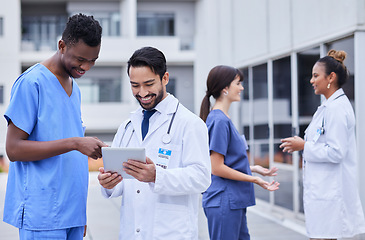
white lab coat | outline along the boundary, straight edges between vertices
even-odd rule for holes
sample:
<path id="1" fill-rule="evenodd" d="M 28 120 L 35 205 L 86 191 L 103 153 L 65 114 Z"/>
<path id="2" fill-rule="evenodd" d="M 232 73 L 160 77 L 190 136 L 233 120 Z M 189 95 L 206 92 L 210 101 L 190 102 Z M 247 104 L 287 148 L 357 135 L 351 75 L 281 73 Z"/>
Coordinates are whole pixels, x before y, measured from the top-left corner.
<path id="1" fill-rule="evenodd" d="M 303 162 L 304 208 L 307 232 L 309 237 L 314 238 L 339 238 L 350 237 L 365 232 L 365 224 L 363 212 L 358 192 L 357 179 L 356 139 L 355 138 L 355 119 L 353 110 L 349 100 L 341 88 L 339 89 L 327 100 L 323 102 L 314 115 L 312 120 L 305 132 L 305 144 L 303 154 Z M 324 118 L 324 134 L 317 136 L 317 130 L 321 128 Z"/>
<path id="2" fill-rule="evenodd" d="M 168 165 L 167 170 L 156 165 L 156 183 L 143 183 L 133 179 L 125 179 L 112 190 L 102 189 L 102 194 L 107 197 L 116 197 L 122 195 L 119 240 L 126 240 L 138 239 L 147 240 L 156 239 L 177 240 L 183 239 L 198 240 L 198 219 L 199 197 L 210 185 L 211 177 L 211 167 L 209 151 L 207 127 L 201 119 L 187 109 L 180 103 L 171 128 L 171 142 L 167 144 L 162 143 L 162 138 L 167 132 L 172 116 L 179 101 L 174 97 L 170 94 L 156 106 L 157 112 L 151 117 L 149 130 L 143 142 L 141 135 L 141 123 L 143 118 L 142 109 L 138 109 L 130 115 L 131 123 L 126 127 L 126 122 L 120 126 L 113 141 L 112 147 L 145 147 L 146 155 L 156 164 Z M 171 150 L 171 156 L 168 161 L 165 155 L 158 154 L 160 149 Z"/>

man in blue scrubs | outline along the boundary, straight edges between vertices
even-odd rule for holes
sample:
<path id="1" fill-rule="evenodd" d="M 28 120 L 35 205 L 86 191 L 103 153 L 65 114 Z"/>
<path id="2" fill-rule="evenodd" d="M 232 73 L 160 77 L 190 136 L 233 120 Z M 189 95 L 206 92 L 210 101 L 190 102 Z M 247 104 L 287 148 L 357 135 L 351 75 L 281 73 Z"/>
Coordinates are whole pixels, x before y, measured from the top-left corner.
<path id="1" fill-rule="evenodd" d="M 20 239 L 82 239 L 86 222 L 86 206 L 88 183 L 88 165 L 87 156 L 96 159 L 101 157 L 101 147 L 106 145 L 96 138 L 84 137 L 84 128 L 82 124 L 80 105 L 80 91 L 74 79 L 80 77 L 94 65 L 100 50 L 102 29 L 98 22 L 91 16 L 79 14 L 69 18 L 61 39 L 58 43 L 58 51 L 50 58 L 29 68 L 16 80 L 12 88 L 10 104 L 4 116 L 8 122 L 6 149 L 10 162 L 4 210 L 4 221 L 18 228 Z"/>

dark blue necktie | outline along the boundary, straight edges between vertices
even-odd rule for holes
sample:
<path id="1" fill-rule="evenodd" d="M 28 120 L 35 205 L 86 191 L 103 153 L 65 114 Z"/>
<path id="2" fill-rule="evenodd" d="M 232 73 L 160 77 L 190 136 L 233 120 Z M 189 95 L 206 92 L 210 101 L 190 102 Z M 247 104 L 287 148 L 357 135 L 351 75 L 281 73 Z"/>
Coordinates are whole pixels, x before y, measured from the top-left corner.
<path id="1" fill-rule="evenodd" d="M 143 111 L 143 115 L 144 115 L 141 127 L 142 133 L 142 139 L 143 141 L 148 131 L 149 127 L 149 121 L 150 117 L 157 111 L 154 109 L 152 110 L 145 110 Z"/>

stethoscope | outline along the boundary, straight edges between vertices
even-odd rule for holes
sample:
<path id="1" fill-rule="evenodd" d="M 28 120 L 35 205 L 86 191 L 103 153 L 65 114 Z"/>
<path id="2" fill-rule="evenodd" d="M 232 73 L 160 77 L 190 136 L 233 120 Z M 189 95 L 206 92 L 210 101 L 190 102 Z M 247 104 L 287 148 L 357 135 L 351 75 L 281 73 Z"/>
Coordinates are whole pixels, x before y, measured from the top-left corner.
<path id="1" fill-rule="evenodd" d="M 162 136 L 162 139 L 161 139 L 164 144 L 168 144 L 170 143 L 172 138 L 171 137 L 170 131 L 171 131 L 172 124 L 174 120 L 175 116 L 179 106 L 179 102 L 178 102 L 174 113 L 173 114 L 171 119 L 169 125 L 167 132 Z M 131 124 L 131 120 L 129 120 L 125 127 L 125 129 L 123 134 L 121 138 L 119 146 L 123 145 L 122 144 L 123 139 L 125 135 L 129 125 Z M 134 129 L 133 129 L 131 134 L 126 145 L 127 146 L 128 146 L 135 131 Z"/>
<path id="2" fill-rule="evenodd" d="M 325 124 L 324 117 L 322 118 L 322 122 L 321 127 L 316 131 L 321 135 L 323 135 L 325 132 L 325 126 L 324 126 Z M 346 95 L 344 94 L 342 94 L 340 95 L 335 98 L 334 99 L 333 101 L 341 97 L 342 96 Z"/>

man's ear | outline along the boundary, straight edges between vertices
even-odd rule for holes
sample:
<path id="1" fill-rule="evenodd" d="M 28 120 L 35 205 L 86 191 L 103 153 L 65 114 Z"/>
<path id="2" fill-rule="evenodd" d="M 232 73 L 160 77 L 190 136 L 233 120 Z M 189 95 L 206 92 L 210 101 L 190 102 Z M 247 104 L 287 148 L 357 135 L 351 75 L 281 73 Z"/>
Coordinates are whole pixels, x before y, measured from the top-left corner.
<path id="1" fill-rule="evenodd" d="M 61 51 L 59 52 L 63 54 L 66 48 L 66 42 L 65 44 L 64 40 L 60 39 L 62 40 L 59 40 L 58 45 L 58 50 Z"/>
<path id="2" fill-rule="evenodd" d="M 170 73 L 166 72 L 165 73 L 161 81 L 163 82 L 161 83 L 165 86 L 168 84 L 169 80 L 169 74 Z"/>

